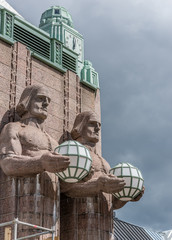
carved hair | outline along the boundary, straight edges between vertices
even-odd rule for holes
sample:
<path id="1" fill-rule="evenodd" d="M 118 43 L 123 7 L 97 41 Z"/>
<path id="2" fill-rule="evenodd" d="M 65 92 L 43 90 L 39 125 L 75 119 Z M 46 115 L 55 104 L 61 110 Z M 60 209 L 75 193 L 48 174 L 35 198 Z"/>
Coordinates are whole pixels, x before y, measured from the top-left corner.
<path id="1" fill-rule="evenodd" d="M 39 85 L 33 85 L 31 86 L 27 86 L 22 93 L 18 104 L 16 108 L 16 111 L 20 117 L 21 117 L 28 112 L 30 104 L 31 101 L 34 96 L 42 89 L 43 89 L 45 88 Z"/>
<path id="2" fill-rule="evenodd" d="M 87 111 L 83 112 L 79 114 L 76 116 L 72 131 L 71 132 L 72 139 L 75 140 L 80 137 L 81 137 L 84 126 L 87 124 L 91 117 L 92 116 L 96 116 L 96 114 L 94 112 L 90 111 Z"/>

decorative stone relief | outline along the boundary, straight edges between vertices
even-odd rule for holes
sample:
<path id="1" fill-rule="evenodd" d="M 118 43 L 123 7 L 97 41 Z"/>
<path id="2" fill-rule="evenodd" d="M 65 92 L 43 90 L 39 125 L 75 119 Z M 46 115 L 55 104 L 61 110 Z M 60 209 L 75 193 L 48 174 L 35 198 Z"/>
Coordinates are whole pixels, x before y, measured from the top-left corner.
<path id="1" fill-rule="evenodd" d="M 9 104 L 9 121 L 12 122 L 14 121 L 15 117 L 15 113 L 16 97 L 16 89 L 17 73 L 17 56 L 18 48 L 17 50 L 18 46 L 16 42 L 12 47 L 11 65 L 11 76 L 10 87 Z"/>
<path id="2" fill-rule="evenodd" d="M 111 192 L 119 192 L 124 188 L 125 184 L 124 180 L 113 175 L 109 174 L 110 167 L 107 161 L 98 154 L 96 152 L 96 145 L 99 141 L 99 134 L 101 125 L 95 113 L 88 111 L 78 114 L 75 120 L 71 134 L 72 139 L 79 142 L 84 145 L 90 150 L 90 154 L 92 158 L 92 165 L 90 173 L 82 180 L 76 183 L 68 183 L 61 181 L 61 203 L 61 237 L 63 240 L 72 239 L 92 240 L 97 239 L 110 240 L 113 236 L 113 218 L 112 220 L 113 209 L 122 208 L 126 203 L 119 200 L 112 196 Z M 141 199 L 142 193 L 136 200 Z M 69 223 L 66 227 L 67 220 Z M 71 237 L 75 235 L 75 239 Z"/>
<path id="3" fill-rule="evenodd" d="M 32 59 L 31 55 L 30 50 L 27 50 L 26 65 L 26 86 L 31 85 L 32 82 L 31 81 L 32 69 L 31 71 L 32 67 Z"/>

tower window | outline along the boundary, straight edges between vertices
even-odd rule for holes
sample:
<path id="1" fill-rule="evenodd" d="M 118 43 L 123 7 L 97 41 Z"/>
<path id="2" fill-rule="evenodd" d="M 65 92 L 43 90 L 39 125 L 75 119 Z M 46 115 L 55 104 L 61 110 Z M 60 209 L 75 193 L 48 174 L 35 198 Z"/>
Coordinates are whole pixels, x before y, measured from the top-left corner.
<path id="1" fill-rule="evenodd" d="M 55 9 L 54 12 L 54 14 L 60 14 L 60 10 L 59 9 Z"/>

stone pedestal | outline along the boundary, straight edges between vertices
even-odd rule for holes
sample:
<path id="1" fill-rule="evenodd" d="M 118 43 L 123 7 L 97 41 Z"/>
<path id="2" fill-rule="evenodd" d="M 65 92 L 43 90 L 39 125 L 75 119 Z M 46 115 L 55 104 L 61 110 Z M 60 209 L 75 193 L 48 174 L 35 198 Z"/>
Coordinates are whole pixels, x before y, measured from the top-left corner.
<path id="1" fill-rule="evenodd" d="M 39 174 L 34 177 L 22 178 L 13 178 L 7 177 L 1 170 L 0 179 L 0 209 L 1 213 L 0 218 L 0 222 L 6 222 L 14 220 L 14 218 L 18 218 L 21 221 L 35 225 L 42 226 L 48 228 L 55 226 L 56 232 L 56 236 L 59 235 L 59 201 L 58 180 L 54 173 L 52 174 L 45 172 L 43 174 Z M 18 227 L 18 237 L 22 237 L 37 233 L 40 232 L 39 231 L 27 226 L 19 224 Z M 4 233 L 5 227 L 0 229 L 0 239 L 4 239 Z M 52 235 L 50 234 L 41 238 L 42 239 L 46 239 Z M 14 232 L 12 226 L 12 237 Z M 40 239 L 40 238 L 35 238 L 35 240 Z"/>
<path id="2" fill-rule="evenodd" d="M 61 225 L 61 240 L 70 240 L 68 239 L 75 240 L 111 240 L 113 236 L 112 234 L 113 230 L 112 208 L 111 204 L 112 200 L 110 195 L 106 194 L 100 194 L 94 197 L 80 198 L 75 198 L 75 199 L 67 197 L 62 194 L 61 197 L 60 219 Z"/>

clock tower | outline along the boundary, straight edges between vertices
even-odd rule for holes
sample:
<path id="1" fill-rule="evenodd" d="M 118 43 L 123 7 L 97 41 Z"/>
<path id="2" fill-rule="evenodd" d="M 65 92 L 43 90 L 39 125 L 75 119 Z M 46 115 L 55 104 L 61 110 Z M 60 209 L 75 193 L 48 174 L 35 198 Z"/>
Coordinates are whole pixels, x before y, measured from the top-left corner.
<path id="1" fill-rule="evenodd" d="M 70 68 L 68 69 L 72 70 L 74 69 L 69 67 L 75 65 L 73 64 L 75 63 L 71 62 L 75 60 L 77 63 L 76 72 L 80 78 L 81 82 L 85 84 L 95 90 L 100 87 L 99 86 L 98 73 L 96 72 L 92 66 L 92 65 L 86 67 L 85 69 L 84 48 L 84 41 L 83 37 L 78 31 L 74 29 L 72 18 L 68 11 L 63 7 L 58 6 L 54 6 L 52 7 L 51 7 L 42 14 L 39 27 L 40 28 L 45 31 L 49 33 L 51 38 L 57 39 L 59 41 L 63 44 L 63 50 L 62 55 L 64 55 L 64 62 L 66 65 L 65 67 Z M 94 81 L 92 80 L 94 77 Z"/>

